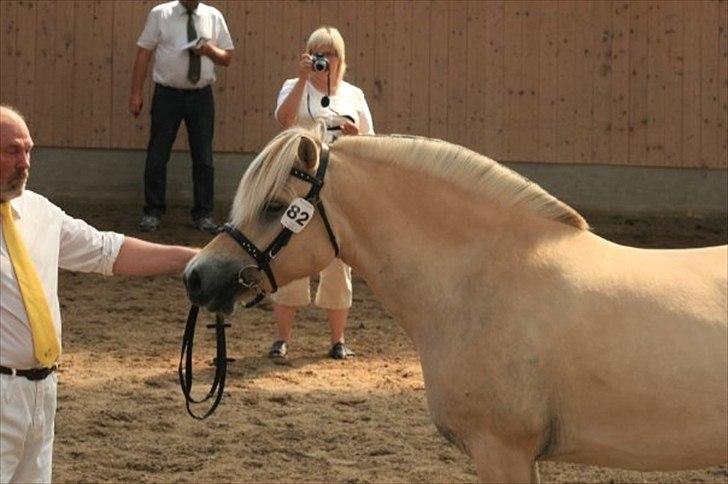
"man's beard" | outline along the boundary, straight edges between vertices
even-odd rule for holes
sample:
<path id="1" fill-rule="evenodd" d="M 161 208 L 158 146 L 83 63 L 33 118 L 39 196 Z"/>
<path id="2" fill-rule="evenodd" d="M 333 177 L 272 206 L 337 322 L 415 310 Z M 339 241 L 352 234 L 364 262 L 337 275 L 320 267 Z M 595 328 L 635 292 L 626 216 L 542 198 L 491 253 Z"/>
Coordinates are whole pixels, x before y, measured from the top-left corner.
<path id="1" fill-rule="evenodd" d="M 28 172 L 22 173 L 16 173 L 15 175 L 0 186 L 0 201 L 8 201 L 21 195 L 26 185 L 28 178 Z"/>

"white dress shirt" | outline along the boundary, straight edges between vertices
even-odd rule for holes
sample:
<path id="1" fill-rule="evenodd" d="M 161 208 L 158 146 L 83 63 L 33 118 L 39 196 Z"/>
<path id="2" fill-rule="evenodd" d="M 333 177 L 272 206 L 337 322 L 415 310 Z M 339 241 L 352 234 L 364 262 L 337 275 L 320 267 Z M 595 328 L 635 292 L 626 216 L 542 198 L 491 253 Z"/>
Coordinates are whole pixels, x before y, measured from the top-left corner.
<path id="1" fill-rule="evenodd" d="M 310 82 L 306 83 L 297 115 L 297 124 L 307 128 L 313 127 L 318 119 L 322 119 L 326 121 L 327 126 L 340 126 L 343 115 L 350 116 L 358 127 L 360 134 L 374 134 L 372 117 L 362 89 L 342 80 L 335 95 L 329 96 L 329 106 L 325 108 L 321 105 L 321 101 L 325 94 L 317 90 Z M 276 118 L 279 109 L 293 89 L 298 79 L 294 78 L 285 81 L 278 95 L 276 111 Z M 342 132 L 334 131 L 327 130 L 326 141 L 330 142 Z"/>
<path id="2" fill-rule="evenodd" d="M 44 288 L 57 333 L 61 336 L 61 319 L 58 295 L 58 268 L 84 272 L 96 272 L 111 276 L 113 266 L 124 240 L 124 235 L 112 232 L 101 232 L 81 220 L 70 217 L 44 197 L 26 189 L 23 194 L 10 202 L 16 225 L 29 252 Z M 0 365 L 18 369 L 27 369 L 41 366 L 34 357 L 32 336 L 26 312 L 2 231 L 0 233 Z"/>
<path id="3" fill-rule="evenodd" d="M 197 89 L 205 87 L 215 81 L 214 63 L 208 56 L 201 56 L 201 65 L 200 80 L 194 85 L 188 79 L 189 55 L 188 50 L 181 47 L 188 43 L 187 29 L 188 15 L 184 6 L 176 0 L 155 6 L 148 15 L 145 27 L 136 44 L 148 50 L 154 50 L 153 81 L 162 85 L 179 89 Z M 234 49 L 229 31 L 223 16 L 216 8 L 200 3 L 192 15 L 198 37 L 210 40 L 218 47 L 225 50 Z"/>

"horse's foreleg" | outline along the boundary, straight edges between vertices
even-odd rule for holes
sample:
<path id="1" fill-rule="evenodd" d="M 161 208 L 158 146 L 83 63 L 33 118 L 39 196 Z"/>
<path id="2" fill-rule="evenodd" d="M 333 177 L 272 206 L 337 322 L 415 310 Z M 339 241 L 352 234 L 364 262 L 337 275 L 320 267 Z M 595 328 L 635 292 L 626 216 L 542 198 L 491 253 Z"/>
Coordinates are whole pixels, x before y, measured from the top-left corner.
<path id="1" fill-rule="evenodd" d="M 469 444 L 469 449 L 475 464 L 480 482 L 519 483 L 527 482 L 536 483 L 540 482 L 538 470 L 535 461 L 535 456 L 528 445 L 520 446 L 515 443 L 503 444 L 502 439 L 489 435 Z"/>

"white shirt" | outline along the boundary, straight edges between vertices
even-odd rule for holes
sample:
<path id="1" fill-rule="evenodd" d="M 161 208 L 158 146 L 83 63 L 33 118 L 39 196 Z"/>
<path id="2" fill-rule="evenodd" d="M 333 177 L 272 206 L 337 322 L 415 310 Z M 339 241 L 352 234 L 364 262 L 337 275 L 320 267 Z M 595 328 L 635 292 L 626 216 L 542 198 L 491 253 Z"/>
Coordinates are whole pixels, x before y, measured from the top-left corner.
<path id="1" fill-rule="evenodd" d="M 16 225 L 27 247 L 45 291 L 57 333 L 61 336 L 61 319 L 58 295 L 58 268 L 84 272 L 96 272 L 111 276 L 113 266 L 124 240 L 124 235 L 112 232 L 100 232 L 83 221 L 70 217 L 44 197 L 26 189 L 23 194 L 10 202 Z M 0 232 L 0 365 L 18 369 L 27 369 L 41 366 L 34 356 L 31 330 L 2 231 Z"/>
<path id="2" fill-rule="evenodd" d="M 144 29 L 136 44 L 148 50 L 155 50 L 154 56 L 153 81 L 169 87 L 181 89 L 199 89 L 211 84 L 216 80 L 213 61 L 208 56 L 201 56 L 201 65 L 200 80 L 194 85 L 187 78 L 189 63 L 189 51 L 181 47 L 188 43 L 187 29 L 188 15 L 184 6 L 176 0 L 155 6 L 148 15 Z M 218 47 L 225 50 L 230 50 L 234 48 L 228 28 L 222 14 L 214 7 L 199 3 L 193 14 L 193 19 L 198 37 L 210 40 Z"/>
<path id="3" fill-rule="evenodd" d="M 297 124 L 310 129 L 316 124 L 316 120 L 321 119 L 325 120 L 328 127 L 339 126 L 342 121 L 341 116 L 350 116 L 358 127 L 360 134 L 374 134 L 372 117 L 362 89 L 342 80 L 335 95 L 329 96 L 330 105 L 324 109 L 321 104 L 321 100 L 326 94 L 317 90 L 311 83 L 307 81 L 303 93 L 297 116 Z M 285 81 L 279 93 L 275 112 L 276 118 L 280 107 L 293 89 L 298 79 L 294 78 Z M 327 130 L 326 141 L 330 142 L 342 132 L 334 131 Z"/>

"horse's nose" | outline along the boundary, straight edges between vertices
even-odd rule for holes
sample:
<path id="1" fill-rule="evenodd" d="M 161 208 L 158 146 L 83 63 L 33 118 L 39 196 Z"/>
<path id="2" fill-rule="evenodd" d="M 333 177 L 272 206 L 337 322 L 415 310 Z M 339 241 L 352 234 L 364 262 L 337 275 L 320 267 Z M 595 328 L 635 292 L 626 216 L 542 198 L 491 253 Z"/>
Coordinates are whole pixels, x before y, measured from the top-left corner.
<path id="1" fill-rule="evenodd" d="M 187 291 L 188 297 L 192 302 L 196 302 L 200 300 L 202 295 L 202 279 L 200 275 L 200 271 L 196 268 L 191 268 L 184 272 L 183 279 Z"/>

